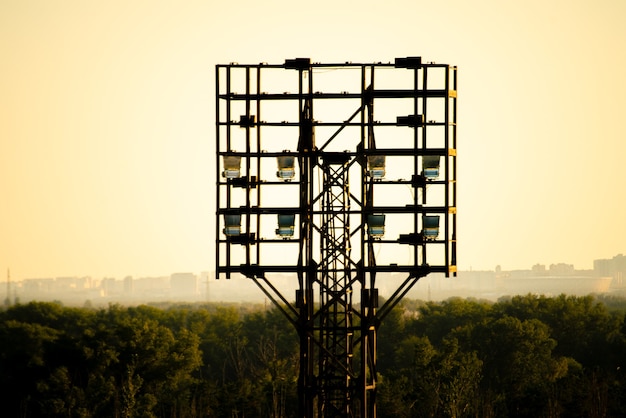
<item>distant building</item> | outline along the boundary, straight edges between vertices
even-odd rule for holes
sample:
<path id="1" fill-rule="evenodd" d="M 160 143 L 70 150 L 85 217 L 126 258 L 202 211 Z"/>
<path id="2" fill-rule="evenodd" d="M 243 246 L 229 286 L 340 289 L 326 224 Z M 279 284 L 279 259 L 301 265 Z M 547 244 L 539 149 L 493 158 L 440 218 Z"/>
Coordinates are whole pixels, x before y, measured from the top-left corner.
<path id="1" fill-rule="evenodd" d="M 171 296 L 176 299 L 181 298 L 191 298 L 195 300 L 199 295 L 198 280 L 197 276 L 192 273 L 173 273 L 170 278 L 170 284 Z"/>
<path id="2" fill-rule="evenodd" d="M 108 298 L 115 297 L 119 298 L 123 293 L 123 286 L 121 282 L 113 278 L 103 278 L 101 282 L 101 287 L 103 296 Z"/>
<path id="3" fill-rule="evenodd" d="M 503 294 L 516 295 L 521 295 L 529 293 L 550 296 L 556 296 L 562 293 L 570 295 L 583 296 L 594 293 L 598 294 L 608 292 L 611 284 L 611 277 L 599 277 L 583 276 L 571 274 L 565 275 L 533 276 L 507 278 L 503 283 Z"/>
<path id="4" fill-rule="evenodd" d="M 549 275 L 554 276 L 566 276 L 575 275 L 576 271 L 573 265 L 569 264 L 561 263 L 556 264 L 551 264 L 549 268 Z"/>
<path id="5" fill-rule="evenodd" d="M 123 281 L 124 285 L 124 293 L 126 296 L 130 296 L 133 294 L 134 290 L 134 285 L 132 276 L 126 276 Z"/>
<path id="6" fill-rule="evenodd" d="M 209 272 L 205 271 L 200 273 L 199 282 L 199 289 L 200 295 L 204 295 L 206 301 L 210 300 L 209 299 L 209 291 L 210 293 L 209 284 L 210 276 Z"/>
<path id="7" fill-rule="evenodd" d="M 536 264 L 532 266 L 532 271 L 533 275 L 538 276 L 542 276 L 546 275 L 546 266 L 541 264 Z"/>
<path id="8" fill-rule="evenodd" d="M 626 256 L 619 254 L 610 259 L 602 259 L 594 260 L 594 274 L 599 277 L 613 277 L 612 288 L 622 290 L 626 289 Z"/>

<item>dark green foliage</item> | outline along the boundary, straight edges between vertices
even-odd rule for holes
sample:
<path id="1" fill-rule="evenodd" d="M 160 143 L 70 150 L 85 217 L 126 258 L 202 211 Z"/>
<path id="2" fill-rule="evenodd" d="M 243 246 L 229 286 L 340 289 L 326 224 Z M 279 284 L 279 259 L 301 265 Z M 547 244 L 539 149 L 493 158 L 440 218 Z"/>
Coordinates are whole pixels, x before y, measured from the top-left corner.
<path id="1" fill-rule="evenodd" d="M 294 417 L 297 409 L 298 338 L 295 331 L 279 310 L 221 305 L 190 305 L 121 307 L 114 304 L 105 309 L 63 307 L 57 303 L 31 303 L 0 310 L 0 397 L 6 417 Z M 551 298 L 527 295 L 494 303 L 457 299 L 436 303 L 409 301 L 386 316 L 378 334 L 378 417 L 626 417 L 626 329 L 623 302 L 609 298 L 610 307 L 595 298 L 562 296 Z"/>
<path id="2" fill-rule="evenodd" d="M 386 330 L 387 322 L 381 325 L 380 340 L 391 334 L 398 339 L 394 344 L 381 344 L 380 359 L 395 358 L 394 362 L 380 364 L 379 371 L 383 377 L 380 382 L 379 409 L 381 416 L 428 417 L 609 417 L 626 416 L 626 376 L 623 370 L 626 359 L 626 327 L 624 323 L 624 311 L 614 307 L 611 311 L 592 297 L 561 296 L 554 298 L 529 295 L 511 298 L 495 304 L 456 299 L 440 303 L 428 303 L 420 307 L 416 315 L 407 312 L 392 317 L 392 330 Z"/>

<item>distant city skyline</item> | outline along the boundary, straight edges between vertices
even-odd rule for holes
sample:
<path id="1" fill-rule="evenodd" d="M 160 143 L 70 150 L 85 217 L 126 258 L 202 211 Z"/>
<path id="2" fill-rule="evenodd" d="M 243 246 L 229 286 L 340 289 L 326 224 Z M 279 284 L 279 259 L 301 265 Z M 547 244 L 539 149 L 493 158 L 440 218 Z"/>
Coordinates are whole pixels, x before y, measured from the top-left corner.
<path id="1" fill-rule="evenodd" d="M 538 266 L 545 267 L 548 271 L 552 267 L 568 266 L 575 270 L 591 270 L 598 269 L 598 263 L 605 262 L 610 262 L 613 260 L 620 260 L 619 262 L 624 264 L 626 269 L 626 256 L 620 253 L 608 257 L 592 260 L 589 267 L 580 268 L 575 264 L 562 262 L 558 261 L 546 263 L 536 263 L 523 267 L 509 268 L 500 264 L 496 264 L 491 268 L 475 269 L 471 266 L 467 269 L 461 269 L 460 271 L 470 272 L 473 271 L 496 271 L 500 270 L 505 271 L 528 270 L 531 271 Z M 4 271 L 4 276 L 0 278 L 0 283 L 8 281 L 6 279 L 10 276 L 11 280 L 20 280 L 38 278 L 75 277 L 91 277 L 99 279 L 109 279 L 122 280 L 128 277 L 134 278 L 139 277 L 143 278 L 150 277 L 161 277 L 179 274 L 197 274 L 214 273 L 211 271 L 207 270 L 194 273 L 189 270 L 183 270 L 166 274 L 161 274 L 142 276 L 140 275 L 124 274 L 117 276 L 110 275 L 102 276 L 87 274 L 65 274 L 61 275 L 47 274 L 34 277 L 15 276 L 15 272 L 9 268 Z"/>
<path id="2" fill-rule="evenodd" d="M 4 304 L 34 300 L 49 301 L 58 300 L 71 305 L 90 304 L 96 306 L 103 306 L 109 303 L 133 304 L 171 302 L 218 302 L 267 303 L 265 296 L 253 282 L 243 276 L 216 280 L 214 272 L 195 273 L 187 272 L 149 277 L 138 277 L 126 276 L 122 278 L 62 277 L 32 278 L 0 282 Z M 432 274 L 421 279 L 407 295 L 409 299 L 442 300 L 452 297 L 471 297 L 496 301 L 500 297 L 531 293 L 555 296 L 562 293 L 579 296 L 590 294 L 608 294 L 626 298 L 626 256 L 619 254 L 611 258 L 595 260 L 593 269 L 578 269 L 573 265 L 564 263 L 536 264 L 525 269 L 507 270 L 497 266 L 492 270 L 460 271 L 458 277 L 447 278 L 437 274 Z M 288 275 L 276 275 L 273 279 L 274 284 L 282 290 L 286 296 L 294 295 L 298 280 Z M 388 297 L 396 281 L 406 278 L 401 274 L 381 274 L 379 282 L 380 297 Z"/>
<path id="3" fill-rule="evenodd" d="M 106 2 L 26 0 L 0 2 L 0 54 L 3 58 L 0 100 L 0 273 L 10 268 L 14 279 L 45 276 L 144 277 L 171 271 L 209 271 L 214 268 L 215 170 L 215 65 L 226 63 L 283 63 L 286 58 L 307 57 L 320 62 L 393 62 L 395 57 L 420 56 L 426 61 L 458 65 L 458 266 L 460 270 L 515 269 L 556 260 L 590 270 L 595 260 L 626 252 L 623 184 L 626 178 L 622 160 L 626 150 L 622 126 L 626 80 L 621 74 L 626 65 L 626 2 L 575 0 L 509 2 L 481 0 L 355 2 L 322 0 L 303 8 L 285 0 L 217 2 L 211 1 L 160 2 L 111 0 Z"/>

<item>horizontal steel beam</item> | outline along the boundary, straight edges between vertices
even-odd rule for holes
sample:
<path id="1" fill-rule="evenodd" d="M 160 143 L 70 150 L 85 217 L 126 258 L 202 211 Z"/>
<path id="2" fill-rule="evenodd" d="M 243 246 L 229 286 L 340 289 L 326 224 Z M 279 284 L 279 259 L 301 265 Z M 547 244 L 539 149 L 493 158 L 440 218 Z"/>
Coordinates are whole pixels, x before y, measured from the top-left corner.
<path id="1" fill-rule="evenodd" d="M 433 89 L 381 89 L 379 90 L 367 90 L 364 92 L 353 93 L 349 92 L 343 92 L 323 93 L 325 92 L 299 93 L 284 92 L 282 93 L 256 93 L 242 94 L 235 92 L 220 94 L 218 98 L 236 101 L 247 100 L 257 101 L 268 100 L 300 100 L 305 98 L 314 99 L 352 99 L 375 98 L 413 98 L 417 97 L 422 98 L 457 98 L 457 90 Z"/>
<path id="2" fill-rule="evenodd" d="M 354 157 L 362 155 L 366 156 L 371 155 L 400 156 L 423 156 L 427 155 L 452 156 L 456 156 L 456 149 L 452 148 L 368 148 L 358 151 L 347 151 L 339 153 L 350 157 Z M 219 151 L 217 154 L 221 156 L 238 156 L 250 158 L 261 158 L 283 156 L 292 156 L 300 158 L 313 157 L 323 157 L 326 153 L 322 151 L 313 150 L 308 152 L 300 153 L 294 151 L 280 152 L 266 152 L 262 151 L 258 152 L 230 151 Z"/>
<path id="3" fill-rule="evenodd" d="M 359 271 L 364 272 L 387 273 L 411 273 L 417 271 L 426 271 L 429 273 L 445 273 L 449 271 L 447 266 L 439 265 L 428 265 L 424 266 L 408 265 L 397 265 L 393 264 L 387 265 L 379 265 L 373 266 L 364 266 L 358 269 L 353 268 L 351 271 L 355 272 Z M 229 266 L 219 266 L 217 271 L 220 273 L 239 273 L 244 274 L 249 272 L 252 268 L 260 274 L 273 273 L 303 273 L 311 269 L 306 266 L 300 267 L 292 265 L 267 265 L 261 266 L 231 265 Z M 296 276 L 293 281 L 297 281 Z"/>
<path id="4" fill-rule="evenodd" d="M 340 212 L 350 215 L 363 215 L 375 213 L 396 214 L 431 213 L 435 214 L 456 213 L 456 207 L 434 206 L 421 206 L 407 205 L 405 206 L 372 206 L 362 210 L 343 210 Z M 217 211 L 218 214 L 248 214 L 252 215 L 263 214 L 285 214 L 300 213 L 300 208 L 296 207 L 289 208 L 283 207 L 244 207 L 220 208 Z M 333 214 L 337 214 L 337 211 L 329 210 L 315 210 L 306 212 L 314 215 Z"/>

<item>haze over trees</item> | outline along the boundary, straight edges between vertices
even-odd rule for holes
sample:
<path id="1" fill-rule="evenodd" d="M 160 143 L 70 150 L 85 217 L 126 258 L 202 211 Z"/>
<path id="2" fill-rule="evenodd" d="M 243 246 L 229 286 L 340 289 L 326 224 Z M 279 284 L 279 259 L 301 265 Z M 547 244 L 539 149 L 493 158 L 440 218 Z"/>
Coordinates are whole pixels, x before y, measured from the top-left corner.
<path id="1" fill-rule="evenodd" d="M 294 330 L 278 310 L 238 305 L 111 306 L 102 309 L 70 308 L 54 303 L 33 302 L 8 308 L 0 312 L 0 396 L 4 417 L 293 417 L 297 407 L 298 340 Z M 527 295 L 491 303 L 473 300 L 453 299 L 435 304 L 407 300 L 387 317 L 379 330 L 378 349 L 379 388 L 377 398 L 379 417 L 605 417 L 626 416 L 626 327 L 624 323 L 626 301 L 567 296 L 551 298 Z"/>

